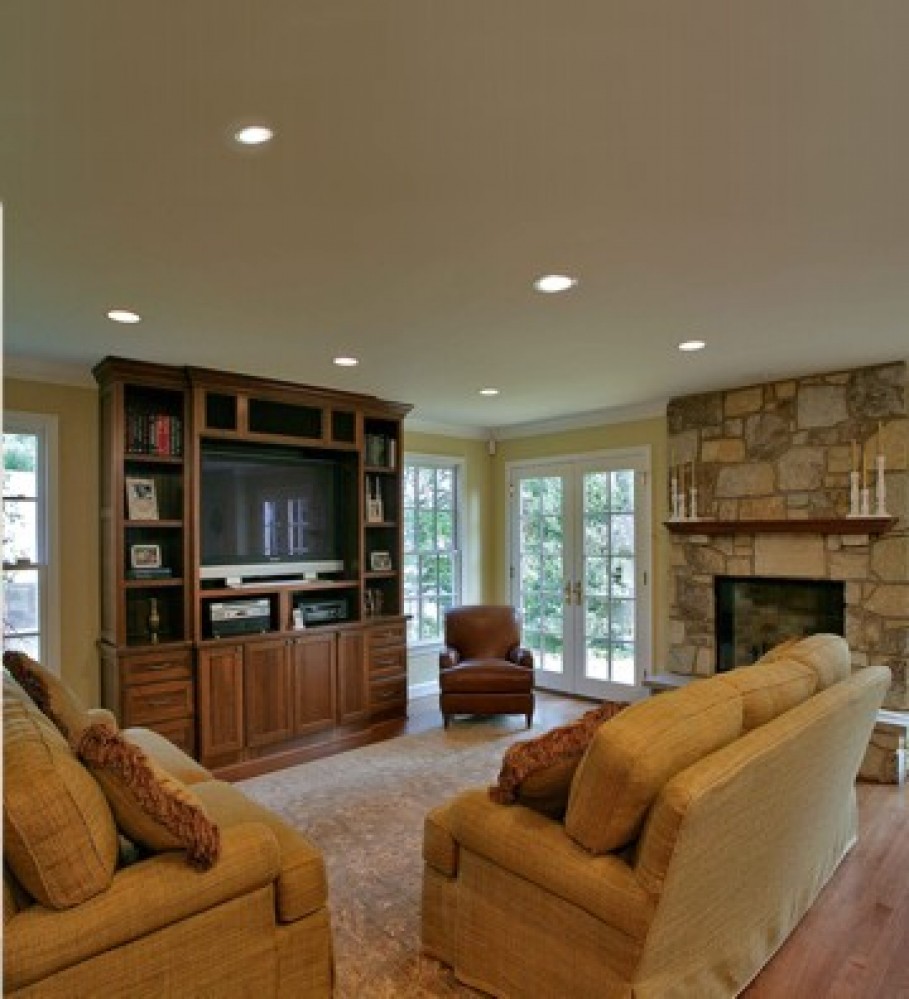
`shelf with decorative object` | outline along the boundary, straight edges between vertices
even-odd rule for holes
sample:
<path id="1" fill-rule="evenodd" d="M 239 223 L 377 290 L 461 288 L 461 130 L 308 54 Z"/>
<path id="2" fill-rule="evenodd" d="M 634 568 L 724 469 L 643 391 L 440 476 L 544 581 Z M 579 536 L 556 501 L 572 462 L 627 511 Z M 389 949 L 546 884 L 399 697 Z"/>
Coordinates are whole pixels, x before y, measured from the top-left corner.
<path id="1" fill-rule="evenodd" d="M 883 534 L 892 529 L 897 521 L 897 517 L 829 517 L 831 518 L 722 520 L 714 519 L 666 520 L 663 525 L 672 533 L 683 534 L 720 535 L 776 533 L 804 533 L 852 535 L 866 534 L 871 535 Z"/>

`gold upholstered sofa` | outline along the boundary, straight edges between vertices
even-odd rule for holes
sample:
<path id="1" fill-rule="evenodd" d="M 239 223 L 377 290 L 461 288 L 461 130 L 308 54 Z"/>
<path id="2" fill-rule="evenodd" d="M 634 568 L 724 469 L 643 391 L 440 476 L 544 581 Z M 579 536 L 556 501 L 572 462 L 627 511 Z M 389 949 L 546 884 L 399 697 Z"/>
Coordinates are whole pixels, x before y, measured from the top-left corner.
<path id="1" fill-rule="evenodd" d="M 62 685 L 48 692 L 47 679 L 29 672 L 21 684 L 4 670 L 4 724 L 4 995 L 19 997 L 159 997 L 251 995 L 262 996 L 330 996 L 334 977 L 324 860 L 313 845 L 278 818 L 208 772 L 156 733 L 138 728 L 119 733 L 109 712 L 79 708 Z M 153 821 L 135 806 L 156 805 L 159 818 Z"/>
<path id="2" fill-rule="evenodd" d="M 730 997 L 740 992 L 768 961 L 809 908 L 857 837 L 855 780 L 890 674 L 883 666 L 852 671 L 847 643 L 833 635 L 816 635 L 780 649 L 757 664 L 703 680 L 632 705 L 598 727 L 571 779 L 563 820 L 522 805 L 495 803 L 485 789 L 466 791 L 428 815 L 424 826 L 423 951 L 451 966 L 460 981 L 502 997 Z"/>

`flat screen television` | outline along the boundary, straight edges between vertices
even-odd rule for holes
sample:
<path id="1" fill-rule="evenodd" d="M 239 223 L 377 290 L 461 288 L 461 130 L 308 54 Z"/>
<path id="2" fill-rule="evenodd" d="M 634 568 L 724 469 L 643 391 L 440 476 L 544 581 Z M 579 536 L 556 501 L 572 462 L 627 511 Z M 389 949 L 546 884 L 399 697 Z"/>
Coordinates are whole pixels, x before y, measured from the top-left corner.
<path id="1" fill-rule="evenodd" d="M 313 579 L 320 573 L 342 572 L 344 568 L 344 548 L 345 466 L 340 459 L 310 456 L 294 448 L 217 442 L 205 444 L 201 451 L 200 500 L 200 577 L 204 580 L 224 580 L 227 586 L 238 586 L 263 578 L 283 577 Z"/>

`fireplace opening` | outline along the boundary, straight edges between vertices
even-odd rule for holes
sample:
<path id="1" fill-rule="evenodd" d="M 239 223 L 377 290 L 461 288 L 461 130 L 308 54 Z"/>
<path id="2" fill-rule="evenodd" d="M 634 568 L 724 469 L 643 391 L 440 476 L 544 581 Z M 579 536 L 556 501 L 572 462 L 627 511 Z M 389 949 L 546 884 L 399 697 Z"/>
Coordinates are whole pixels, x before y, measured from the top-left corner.
<path id="1" fill-rule="evenodd" d="M 821 633 L 844 634 L 844 584 L 839 581 L 756 577 L 716 576 L 714 582 L 717 662 L 716 671 L 722 672 L 753 663 L 772 647 L 789 638 Z"/>

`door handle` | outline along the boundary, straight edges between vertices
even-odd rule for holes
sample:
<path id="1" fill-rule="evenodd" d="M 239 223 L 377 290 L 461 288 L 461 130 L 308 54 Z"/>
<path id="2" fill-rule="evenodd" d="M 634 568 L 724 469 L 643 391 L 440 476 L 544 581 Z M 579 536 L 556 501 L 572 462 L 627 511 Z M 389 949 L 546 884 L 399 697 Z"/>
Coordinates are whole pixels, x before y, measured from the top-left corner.
<path id="1" fill-rule="evenodd" d="M 564 592 L 564 601 L 565 605 L 570 605 L 572 602 L 572 585 L 570 581 L 567 581 L 564 585 L 563 594 Z"/>
<path id="2" fill-rule="evenodd" d="M 574 595 L 575 603 L 579 605 L 582 603 L 583 596 L 582 585 L 581 581 L 579 580 L 574 583 Z"/>

